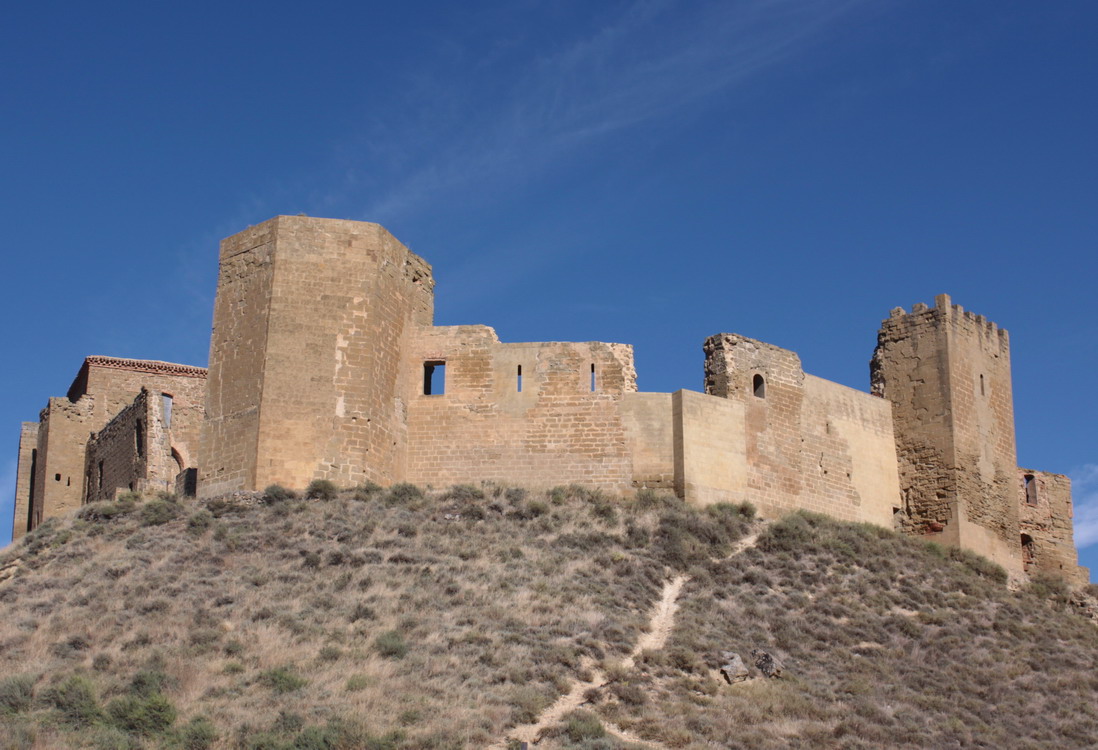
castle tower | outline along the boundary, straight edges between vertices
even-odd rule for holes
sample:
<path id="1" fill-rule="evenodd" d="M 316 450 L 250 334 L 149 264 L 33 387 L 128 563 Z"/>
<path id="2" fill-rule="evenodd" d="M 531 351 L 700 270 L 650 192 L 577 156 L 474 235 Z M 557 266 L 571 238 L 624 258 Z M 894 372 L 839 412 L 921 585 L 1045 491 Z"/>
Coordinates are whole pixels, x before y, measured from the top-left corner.
<path id="1" fill-rule="evenodd" d="M 1021 572 L 1017 472 L 1008 333 L 991 322 L 952 304 L 948 295 L 939 295 L 933 308 L 917 303 L 910 314 L 897 307 L 882 324 L 871 366 L 872 392 L 892 402 L 905 525 L 913 532 L 926 534 L 943 542 L 984 554 L 1014 573 Z"/>
<path id="2" fill-rule="evenodd" d="M 273 483 L 302 488 L 314 479 L 327 478 L 347 486 L 367 480 L 390 482 L 404 445 L 406 426 L 400 363 L 406 331 L 432 323 L 434 285 L 430 266 L 376 223 L 279 216 L 222 241 L 210 355 L 209 381 L 201 449 L 199 491 L 203 497 L 238 489 L 260 489 Z"/>

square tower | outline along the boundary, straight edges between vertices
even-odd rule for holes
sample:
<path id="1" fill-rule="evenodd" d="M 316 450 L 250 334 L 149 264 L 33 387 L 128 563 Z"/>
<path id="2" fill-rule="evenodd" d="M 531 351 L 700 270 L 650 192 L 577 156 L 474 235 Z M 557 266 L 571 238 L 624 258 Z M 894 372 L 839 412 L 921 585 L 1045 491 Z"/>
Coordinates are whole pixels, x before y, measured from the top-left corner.
<path id="1" fill-rule="evenodd" d="M 934 308 L 917 303 L 910 314 L 897 307 L 882 324 L 871 366 L 872 392 L 892 402 L 905 523 L 910 531 L 934 536 L 944 542 L 983 554 L 1015 573 L 1022 571 L 1018 540 L 1017 468 L 1008 333 L 985 318 L 952 304 L 948 295 L 938 295 Z"/>
<path id="2" fill-rule="evenodd" d="M 209 383 L 201 448 L 199 492 L 203 497 L 240 489 L 261 489 L 273 482 L 299 488 L 321 477 L 346 485 L 367 481 L 390 482 L 402 448 L 407 427 L 400 380 L 403 343 L 414 328 L 431 324 L 433 316 L 433 280 L 430 266 L 378 224 L 305 217 L 279 216 L 222 241 L 210 354 Z"/>

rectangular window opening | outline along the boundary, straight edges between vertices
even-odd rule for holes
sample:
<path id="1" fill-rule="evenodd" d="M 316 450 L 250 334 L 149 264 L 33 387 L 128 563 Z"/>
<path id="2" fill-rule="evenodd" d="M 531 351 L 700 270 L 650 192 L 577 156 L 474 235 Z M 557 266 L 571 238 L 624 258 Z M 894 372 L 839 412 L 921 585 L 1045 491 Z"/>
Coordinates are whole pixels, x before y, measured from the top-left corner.
<path id="1" fill-rule="evenodd" d="M 423 395 L 445 395 L 445 361 L 429 361 L 424 363 L 424 372 Z"/>
<path id="2" fill-rule="evenodd" d="M 518 364 L 517 369 L 517 392 L 522 392 L 522 366 Z"/>
<path id="3" fill-rule="evenodd" d="M 595 365 L 593 362 L 590 367 L 590 391 L 595 393 L 596 389 L 596 376 Z"/>
<path id="4" fill-rule="evenodd" d="M 165 426 L 166 428 L 170 429 L 172 417 L 173 395 L 166 393 L 162 393 L 163 415 Z"/>

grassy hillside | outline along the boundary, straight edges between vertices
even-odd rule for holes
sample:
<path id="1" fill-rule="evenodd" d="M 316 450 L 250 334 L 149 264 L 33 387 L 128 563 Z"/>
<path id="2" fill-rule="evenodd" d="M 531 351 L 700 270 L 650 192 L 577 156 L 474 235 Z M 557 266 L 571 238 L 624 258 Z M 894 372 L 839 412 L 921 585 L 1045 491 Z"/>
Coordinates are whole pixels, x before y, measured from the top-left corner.
<path id="1" fill-rule="evenodd" d="M 0 555 L 0 748 L 440 748 L 508 747 L 507 738 L 536 722 L 560 696 L 584 687 L 581 707 L 536 730 L 545 748 L 1085 747 L 1098 743 L 1098 629 L 1047 590 L 1006 592 L 1002 571 L 979 558 L 953 553 L 884 531 L 800 514 L 767 526 L 753 519 L 749 508 L 725 506 L 697 512 L 653 493 L 628 503 L 570 487 L 536 495 L 516 488 L 460 487 L 427 495 L 405 484 L 386 491 L 370 488 L 310 499 L 241 495 L 207 503 L 123 502 L 88 506 L 76 517 L 50 522 Z M 752 648 L 766 649 L 784 662 L 783 677 L 726 684 L 716 670 L 727 650 L 748 658 Z M 686 575 L 666 642 L 630 658 L 671 578 Z"/>

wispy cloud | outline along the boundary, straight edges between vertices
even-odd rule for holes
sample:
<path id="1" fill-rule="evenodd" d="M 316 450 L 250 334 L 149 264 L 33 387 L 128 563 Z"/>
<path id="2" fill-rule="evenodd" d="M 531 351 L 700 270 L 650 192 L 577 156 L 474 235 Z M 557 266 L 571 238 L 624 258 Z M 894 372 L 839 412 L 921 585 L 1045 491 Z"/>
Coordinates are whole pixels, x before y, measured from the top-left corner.
<path id="1" fill-rule="evenodd" d="M 478 79 L 496 81 L 491 91 L 481 91 L 482 85 L 441 77 L 436 84 L 424 83 L 413 92 L 421 112 L 429 112 L 417 126 L 401 130 L 403 138 L 387 127 L 388 136 L 370 146 L 390 153 L 392 164 L 400 163 L 402 176 L 362 211 L 363 217 L 387 221 L 417 210 L 425 201 L 439 201 L 441 194 L 457 193 L 473 185 L 483 188 L 500 187 L 504 175 L 519 182 L 602 138 L 643 123 L 691 115 L 711 99 L 751 79 L 764 70 L 797 55 L 863 0 L 822 3 L 815 0 L 754 0 L 702 4 L 655 0 L 636 4 L 550 50 L 522 58 L 507 57 L 489 62 L 490 73 L 478 68 Z"/>
<path id="2" fill-rule="evenodd" d="M 1098 464 L 1087 464 L 1068 474 L 1071 480 L 1074 505 L 1074 536 L 1076 544 L 1079 549 L 1098 544 Z"/>

